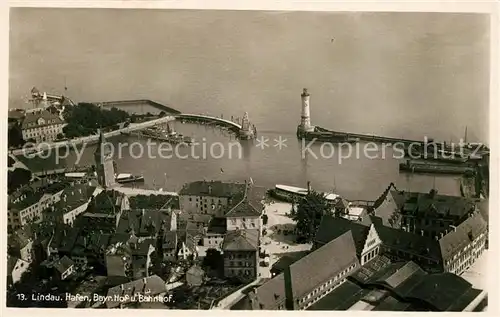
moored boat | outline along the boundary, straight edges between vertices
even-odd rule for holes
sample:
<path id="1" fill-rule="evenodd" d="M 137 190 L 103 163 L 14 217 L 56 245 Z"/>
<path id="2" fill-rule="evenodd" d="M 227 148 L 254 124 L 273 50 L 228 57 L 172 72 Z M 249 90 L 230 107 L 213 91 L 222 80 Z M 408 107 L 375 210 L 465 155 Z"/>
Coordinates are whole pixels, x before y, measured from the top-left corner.
<path id="1" fill-rule="evenodd" d="M 276 184 L 274 189 L 272 189 L 269 193 L 277 199 L 282 200 L 288 202 L 294 202 L 306 196 L 308 192 L 308 188 L 303 188 L 285 185 Z M 339 196 L 333 193 L 323 193 L 325 197 L 330 203 L 334 203 Z"/>
<path id="2" fill-rule="evenodd" d="M 134 175 L 126 173 L 120 173 L 122 174 L 118 174 L 115 178 L 115 181 L 118 183 L 123 183 L 140 182 L 144 182 L 144 177 L 141 175 Z"/>

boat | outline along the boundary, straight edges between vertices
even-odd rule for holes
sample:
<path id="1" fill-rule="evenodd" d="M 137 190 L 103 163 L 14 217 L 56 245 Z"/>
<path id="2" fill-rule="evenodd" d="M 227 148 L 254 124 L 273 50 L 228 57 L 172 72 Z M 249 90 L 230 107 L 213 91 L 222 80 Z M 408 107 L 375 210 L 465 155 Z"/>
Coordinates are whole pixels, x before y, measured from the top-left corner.
<path id="1" fill-rule="evenodd" d="M 405 156 L 417 160 L 428 160 L 452 163 L 462 164 L 467 162 L 471 157 L 466 155 L 462 155 L 459 153 L 451 151 L 438 149 L 429 148 L 427 151 L 424 151 L 419 148 L 411 148 L 409 147 L 405 149 Z"/>
<path id="2" fill-rule="evenodd" d="M 144 182 L 144 177 L 141 175 L 137 175 L 137 176 L 130 174 L 126 173 L 122 173 L 115 176 L 115 180 L 116 182 L 121 184 L 123 183 L 140 182 Z"/>
<path id="3" fill-rule="evenodd" d="M 451 175 L 455 174 L 469 176 L 475 176 L 475 169 L 469 166 L 437 164 L 431 164 L 423 162 L 414 162 L 407 159 L 406 163 L 400 163 L 399 168 L 400 171 L 415 173 L 422 173 L 445 174 Z"/>
<path id="4" fill-rule="evenodd" d="M 308 188 L 303 188 L 285 185 L 277 184 L 270 192 L 271 195 L 276 198 L 288 202 L 294 202 L 306 196 L 308 192 Z M 339 196 L 333 193 L 324 193 L 325 197 L 330 203 L 334 203 Z"/>

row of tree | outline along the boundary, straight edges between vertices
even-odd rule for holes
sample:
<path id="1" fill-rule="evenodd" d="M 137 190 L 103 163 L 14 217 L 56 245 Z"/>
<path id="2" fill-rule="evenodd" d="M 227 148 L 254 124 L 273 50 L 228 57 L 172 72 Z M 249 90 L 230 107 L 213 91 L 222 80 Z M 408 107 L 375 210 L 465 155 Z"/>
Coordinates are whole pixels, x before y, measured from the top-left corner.
<path id="1" fill-rule="evenodd" d="M 297 240 L 301 242 L 312 242 L 320 224 L 322 217 L 326 215 L 333 215 L 332 207 L 330 205 L 324 194 L 311 190 L 306 196 L 298 201 L 292 208 L 290 215 L 292 219 L 296 222 L 296 228 Z"/>
<path id="2" fill-rule="evenodd" d="M 125 111 L 113 107 L 109 110 L 103 109 L 92 103 L 80 103 L 74 106 L 70 106 L 66 107 L 63 116 L 67 124 L 63 130 L 64 133 L 67 138 L 72 138 L 91 135 L 96 133 L 100 129 L 112 129 L 117 128 L 118 124 L 128 121 L 130 118 L 129 114 Z"/>

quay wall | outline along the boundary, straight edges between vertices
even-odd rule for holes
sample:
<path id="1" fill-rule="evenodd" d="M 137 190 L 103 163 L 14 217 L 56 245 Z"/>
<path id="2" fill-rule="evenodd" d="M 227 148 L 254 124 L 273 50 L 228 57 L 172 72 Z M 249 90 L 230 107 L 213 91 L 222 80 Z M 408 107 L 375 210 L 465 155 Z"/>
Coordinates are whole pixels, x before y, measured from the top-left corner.
<path id="1" fill-rule="evenodd" d="M 124 100 L 101 102 L 97 102 L 93 104 L 98 104 L 105 108 L 109 108 L 109 109 L 114 107 L 127 112 L 131 114 L 146 114 L 144 113 L 138 113 L 136 110 L 145 106 L 148 108 L 146 109 L 152 111 L 145 111 L 153 114 L 157 114 L 163 111 L 170 115 L 174 115 L 182 113 L 178 110 L 170 107 L 151 100 L 145 99 L 139 99 L 137 100 Z M 158 111 L 150 110 L 152 109 L 156 109 Z"/>
<path id="2" fill-rule="evenodd" d="M 57 142 L 48 143 L 42 144 L 45 146 L 37 146 L 30 148 L 19 149 L 12 151 L 12 155 L 20 155 L 41 152 L 62 147 L 75 147 L 84 144 L 88 145 L 97 143 L 99 139 L 99 134 L 83 137 L 70 140 Z M 118 136 L 124 133 L 129 133 L 134 131 L 143 129 L 167 122 L 174 121 L 176 117 L 170 116 L 166 116 L 161 118 L 140 123 L 135 124 L 131 124 L 127 127 L 108 132 L 103 135 L 107 138 Z"/>
<path id="3" fill-rule="evenodd" d="M 232 121 L 220 118 L 209 116 L 204 115 L 188 114 L 177 114 L 179 115 L 175 115 L 176 119 L 181 120 L 197 122 L 214 123 L 219 125 L 228 127 L 237 132 L 241 129 L 241 125 Z"/>

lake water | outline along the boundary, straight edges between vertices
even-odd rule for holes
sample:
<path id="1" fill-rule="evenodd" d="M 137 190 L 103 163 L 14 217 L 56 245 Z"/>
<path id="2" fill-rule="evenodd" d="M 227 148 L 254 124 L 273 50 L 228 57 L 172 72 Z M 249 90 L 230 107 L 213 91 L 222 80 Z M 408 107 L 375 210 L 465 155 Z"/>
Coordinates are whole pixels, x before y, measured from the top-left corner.
<path id="1" fill-rule="evenodd" d="M 469 141 L 488 142 L 489 66 L 489 21 L 486 16 L 473 14 L 391 13 L 332 13 L 135 10 L 47 9 L 11 9 L 10 54 L 10 84 L 9 107 L 28 107 L 26 101 L 32 85 L 51 93 L 64 92 L 75 101 L 102 101 L 132 99 L 151 99 L 185 112 L 241 117 L 247 110 L 260 135 L 269 138 L 271 147 L 261 150 L 251 142 L 242 144 L 242 158 L 200 159 L 155 159 L 123 157 L 117 159 L 119 171 L 144 174 L 147 186 L 176 190 L 185 182 L 202 179 L 241 180 L 250 176 L 258 185 L 271 186 L 277 183 L 304 187 L 309 180 L 316 189 L 336 191 L 350 199 L 374 199 L 393 181 L 400 188 L 428 191 L 434 184 L 441 193 L 458 194 L 457 177 L 400 176 L 397 163 L 389 149 L 385 159 L 352 158 L 340 161 L 336 157 L 316 160 L 311 154 L 304 158 L 294 132 L 300 119 L 300 93 L 305 86 L 311 92 L 311 119 L 313 124 L 336 130 L 417 139 L 425 136 L 448 141 L 462 138 L 467 125 Z M 200 140 L 205 136 L 207 144 L 232 142 L 225 132 L 209 127 L 175 123 L 176 130 Z M 286 139 L 287 147 L 279 150 L 272 145 L 279 136 Z M 81 164 L 91 163 L 93 148 L 88 148 Z M 316 154 L 320 150 L 317 144 L 312 149 Z M 126 142 L 124 138 L 112 142 Z"/>

